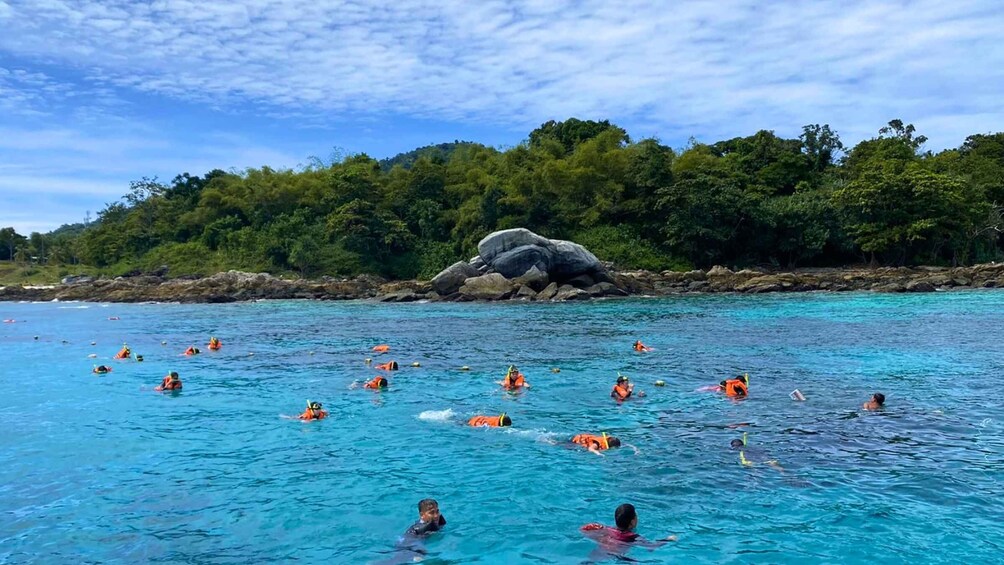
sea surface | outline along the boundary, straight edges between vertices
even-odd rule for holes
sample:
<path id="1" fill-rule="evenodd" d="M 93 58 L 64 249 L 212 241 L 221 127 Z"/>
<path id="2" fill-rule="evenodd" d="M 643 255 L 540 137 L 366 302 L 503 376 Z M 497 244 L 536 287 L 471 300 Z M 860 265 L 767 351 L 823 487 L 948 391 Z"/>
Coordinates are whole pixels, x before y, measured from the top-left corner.
<path id="1" fill-rule="evenodd" d="M 0 325 L 0 563 L 406 563 L 419 555 L 398 544 L 424 497 L 436 498 L 449 524 L 424 543 L 425 563 L 579 563 L 602 556 L 578 528 L 587 522 L 613 523 L 614 508 L 627 501 L 638 509 L 640 534 L 653 540 L 675 533 L 679 540 L 657 549 L 632 548 L 627 557 L 650 563 L 1000 563 L 1004 542 L 1004 291 L 965 291 L 927 294 L 817 293 L 616 300 L 558 304 L 398 304 L 277 301 L 221 305 L 47 303 L 0 303 L 0 318 L 18 320 Z M 573 434 L 609 432 L 628 445 L 600 457 L 565 444 Z M 750 374 L 750 398 L 738 402 L 701 389 L 741 372 Z M 386 392 L 358 388 L 377 373 L 364 360 L 399 362 Z M 521 394 L 503 393 L 496 383 L 511 363 L 519 367 L 533 388 Z M 648 395 L 619 405 L 608 396 L 619 371 Z M 512 429 L 467 428 L 468 417 L 505 412 L 513 419 Z M 282 417 L 301 413 L 307 399 L 322 402 L 332 417 L 310 424 Z M 182 376 L 183 392 L 167 395 L 151 390 L 172 369 Z M 860 405 L 878 390 L 888 397 L 883 411 L 865 412 Z M 110 359 L 126 341 L 144 362 Z M 749 467 L 728 444 L 746 433 Z M 211 334 L 223 340 L 219 353 L 205 348 Z M 90 373 L 96 363 L 114 367 L 105 377 Z M 655 348 L 647 354 L 632 351 L 635 339 Z M 194 358 L 180 355 L 192 343 L 204 351 Z M 391 353 L 375 357 L 370 348 L 389 343 Z M 797 387 L 808 400 L 795 403 L 788 395 Z"/>

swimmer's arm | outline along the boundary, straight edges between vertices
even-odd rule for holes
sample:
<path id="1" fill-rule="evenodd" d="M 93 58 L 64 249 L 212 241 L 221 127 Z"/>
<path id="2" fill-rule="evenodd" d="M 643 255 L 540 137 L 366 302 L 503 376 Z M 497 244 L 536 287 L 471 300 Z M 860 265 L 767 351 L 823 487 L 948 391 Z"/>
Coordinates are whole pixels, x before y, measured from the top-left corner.
<path id="1" fill-rule="evenodd" d="M 605 456 L 598 448 L 594 446 L 590 446 L 588 449 L 590 452 L 602 457 L 606 457 Z"/>
<path id="2" fill-rule="evenodd" d="M 635 446 L 631 444 L 628 444 L 624 443 L 623 446 L 628 447 L 632 449 L 635 455 L 640 455 L 640 450 Z"/>
<path id="3" fill-rule="evenodd" d="M 651 541 L 643 538 L 639 538 L 635 540 L 634 544 L 649 549 L 656 549 L 662 547 L 668 543 L 677 541 L 677 537 L 674 535 L 670 535 L 657 541 Z"/>

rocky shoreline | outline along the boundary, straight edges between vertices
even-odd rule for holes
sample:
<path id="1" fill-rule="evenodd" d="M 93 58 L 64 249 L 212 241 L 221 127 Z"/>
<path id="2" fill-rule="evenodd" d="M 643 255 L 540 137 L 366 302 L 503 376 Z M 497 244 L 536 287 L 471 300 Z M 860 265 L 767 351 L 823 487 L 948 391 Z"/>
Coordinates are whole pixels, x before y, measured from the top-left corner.
<path id="1" fill-rule="evenodd" d="M 585 275 L 560 283 L 520 278 L 508 279 L 495 273 L 471 277 L 454 292 L 441 294 L 435 290 L 432 281 L 387 281 L 376 276 L 364 275 L 352 278 L 284 279 L 265 273 L 228 272 L 197 279 L 146 275 L 97 280 L 86 277 L 67 277 L 62 284 L 47 286 L 9 286 L 0 288 L 0 301 L 53 301 L 221 303 L 265 299 L 352 300 L 369 299 L 385 302 L 444 301 L 565 301 L 622 296 L 663 296 L 705 293 L 732 293 L 755 294 L 771 292 L 839 291 L 914 292 L 972 288 L 1004 288 L 1004 263 L 952 268 L 930 267 L 808 269 L 780 272 L 747 269 L 736 272 L 720 266 L 687 272 L 611 271 L 602 273 L 600 281 Z"/>

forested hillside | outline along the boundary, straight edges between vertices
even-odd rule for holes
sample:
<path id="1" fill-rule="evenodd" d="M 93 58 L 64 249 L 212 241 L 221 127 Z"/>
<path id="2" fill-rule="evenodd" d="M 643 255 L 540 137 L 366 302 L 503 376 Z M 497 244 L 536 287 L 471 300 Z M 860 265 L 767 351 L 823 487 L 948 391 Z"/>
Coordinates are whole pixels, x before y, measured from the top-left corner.
<path id="1" fill-rule="evenodd" d="M 923 150 L 925 138 L 896 119 L 872 138 L 846 149 L 830 126 L 807 125 L 798 139 L 783 139 L 768 131 L 708 144 L 696 142 L 676 151 L 654 139 L 632 140 L 626 131 L 608 122 L 571 120 L 546 123 L 529 134 L 528 141 L 505 151 L 467 142 L 433 146 L 381 162 L 362 154 L 300 170 L 250 169 L 238 174 L 215 170 L 198 177 L 183 173 L 167 184 L 148 179 L 134 182 L 125 197 L 101 210 L 95 221 L 25 238 L 8 229 L 0 232 L 0 259 L 90 265 L 112 274 L 170 266 L 172 275 L 234 269 L 277 272 L 294 271 L 307 276 L 369 272 L 393 278 L 430 277 L 451 262 L 475 255 L 478 239 L 495 230 L 523 226 L 547 237 L 575 240 L 620 268 L 678 269 L 713 265 L 824 266 L 869 262 L 876 264 L 964 264 L 1001 258 L 999 233 L 1004 195 L 1004 133 L 970 136 L 960 147 L 933 154 Z"/>

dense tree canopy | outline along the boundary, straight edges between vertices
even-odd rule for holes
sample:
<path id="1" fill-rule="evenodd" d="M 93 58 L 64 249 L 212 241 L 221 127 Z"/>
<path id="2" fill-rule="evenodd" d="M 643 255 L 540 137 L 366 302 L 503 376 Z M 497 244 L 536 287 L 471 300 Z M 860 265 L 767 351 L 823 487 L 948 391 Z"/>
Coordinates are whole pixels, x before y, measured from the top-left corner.
<path id="1" fill-rule="evenodd" d="M 375 273 L 390 277 L 429 277 L 451 262 L 474 255 L 478 239 L 499 228 L 525 227 L 548 237 L 576 240 L 619 267 L 655 269 L 705 267 L 715 264 L 792 267 L 869 261 L 878 264 L 961 264 L 1000 258 L 1004 205 L 1004 133 L 972 135 L 960 147 L 933 154 L 921 150 L 925 140 L 912 125 L 894 119 L 875 136 L 847 150 L 828 125 L 807 125 L 798 139 L 784 139 L 769 131 L 708 144 L 695 142 L 677 151 L 652 138 L 633 142 L 625 131 L 608 121 L 547 122 L 530 134 L 527 142 L 503 151 L 467 141 L 431 146 L 381 162 L 361 154 L 315 163 L 299 171 L 259 168 L 237 173 L 214 170 L 200 177 L 182 173 L 167 184 L 151 178 L 133 182 L 123 200 L 108 205 L 94 221 L 24 238 L 8 227 L 0 231 L 0 259 L 88 264 L 116 273 L 170 266 L 172 274 L 203 273 L 232 268 L 260 271 L 293 271 L 306 275 Z"/>

